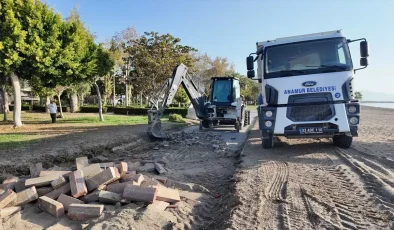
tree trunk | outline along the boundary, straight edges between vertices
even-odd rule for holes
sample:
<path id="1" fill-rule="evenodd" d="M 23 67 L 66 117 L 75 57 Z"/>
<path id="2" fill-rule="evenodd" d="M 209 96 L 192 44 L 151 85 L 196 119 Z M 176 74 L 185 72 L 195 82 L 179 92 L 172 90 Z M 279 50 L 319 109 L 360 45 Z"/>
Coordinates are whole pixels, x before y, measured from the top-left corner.
<path id="1" fill-rule="evenodd" d="M 125 95 L 125 102 L 126 108 L 129 104 L 129 99 L 128 88 L 128 84 L 126 84 L 126 88 L 125 92 L 126 90 Z"/>
<path id="2" fill-rule="evenodd" d="M 8 93 L 6 89 L 6 87 L 4 84 L 1 89 L 2 93 L 3 102 L 2 107 L 3 105 L 3 110 L 4 116 L 3 121 L 8 121 L 8 114 L 6 114 L 10 111 L 9 108 L 9 98 Z"/>
<path id="3" fill-rule="evenodd" d="M 59 103 L 60 117 L 63 118 L 64 118 L 62 108 L 61 99 L 60 98 L 61 94 L 56 95 L 58 96 Z"/>
<path id="4" fill-rule="evenodd" d="M 46 110 L 45 108 L 46 112 L 46 113 L 50 113 L 49 108 L 46 106 L 50 104 L 50 98 L 48 95 L 46 98 L 45 106 Z"/>
<path id="5" fill-rule="evenodd" d="M 116 98 L 115 83 L 116 83 L 115 80 L 115 74 L 114 76 L 113 79 L 114 77 L 113 90 L 113 106 L 116 106 Z"/>
<path id="6" fill-rule="evenodd" d="M 20 85 L 19 78 L 15 73 L 11 73 L 11 80 L 13 88 L 14 100 L 14 104 L 13 117 L 14 127 L 20 127 L 22 126 L 21 115 L 21 89 Z"/>
<path id="7" fill-rule="evenodd" d="M 71 108 L 70 108 L 72 113 L 74 113 L 78 111 L 79 107 L 78 101 L 78 97 L 76 92 L 72 92 L 71 95 L 71 102 L 70 100 L 71 104 Z"/>
<path id="8" fill-rule="evenodd" d="M 102 105 L 101 94 L 99 90 L 99 87 L 96 81 L 95 81 L 94 85 L 95 85 L 97 93 L 98 98 L 99 110 L 99 119 L 100 121 L 104 121 L 104 119 L 102 111 Z"/>
<path id="9" fill-rule="evenodd" d="M 140 107 L 142 108 L 143 107 L 142 104 L 143 103 L 142 98 L 142 91 L 140 94 Z"/>

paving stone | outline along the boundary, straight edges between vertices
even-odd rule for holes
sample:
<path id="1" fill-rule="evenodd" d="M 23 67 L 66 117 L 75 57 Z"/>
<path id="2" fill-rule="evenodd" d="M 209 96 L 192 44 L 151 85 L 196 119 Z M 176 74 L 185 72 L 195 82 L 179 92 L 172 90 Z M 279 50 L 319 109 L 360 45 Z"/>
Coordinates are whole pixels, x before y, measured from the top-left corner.
<path id="1" fill-rule="evenodd" d="M 165 210 L 170 204 L 167 202 L 155 200 L 151 205 L 150 203 L 148 207 L 153 208 L 160 211 L 165 211 Z"/>
<path id="2" fill-rule="evenodd" d="M 39 176 L 41 171 L 43 170 L 42 163 L 37 163 L 35 164 L 30 166 L 30 174 L 31 178 L 37 177 Z"/>
<path id="3" fill-rule="evenodd" d="M 49 176 L 53 176 L 57 177 L 61 175 L 62 175 L 67 178 L 68 178 L 68 174 L 72 173 L 70 172 L 72 171 L 52 171 L 48 170 L 50 171 L 41 171 L 39 175 L 41 177 Z"/>
<path id="4" fill-rule="evenodd" d="M 70 196 L 64 195 L 66 194 L 61 194 L 57 200 L 58 202 L 62 203 L 65 210 L 66 211 L 68 211 L 70 205 L 73 204 L 83 204 L 85 203 L 81 200 L 74 198 Z"/>
<path id="5" fill-rule="evenodd" d="M 125 162 L 121 162 L 115 166 L 118 168 L 119 173 L 121 176 L 126 174 L 128 170 L 128 164 Z"/>
<path id="6" fill-rule="evenodd" d="M 67 182 L 67 181 L 64 176 L 60 175 L 62 176 L 60 176 L 56 179 L 51 182 L 51 186 L 55 189 L 56 189 L 68 183 Z"/>
<path id="7" fill-rule="evenodd" d="M 167 171 L 162 164 L 158 163 L 154 163 L 156 171 L 160 174 L 165 174 Z"/>
<path id="8" fill-rule="evenodd" d="M 167 202 L 171 203 L 181 201 L 179 193 L 177 190 L 164 187 L 159 187 L 158 190 L 156 198 L 158 200 Z"/>
<path id="9" fill-rule="evenodd" d="M 9 216 L 17 212 L 21 211 L 21 207 L 6 207 L 8 208 L 4 208 L 0 209 L 0 218 L 4 218 Z"/>
<path id="10" fill-rule="evenodd" d="M 42 210 L 52 215 L 57 218 L 63 216 L 65 212 L 63 205 L 63 204 L 57 201 L 45 196 L 43 196 L 38 199 L 38 207 Z"/>
<path id="11" fill-rule="evenodd" d="M 17 193 L 17 197 L 9 204 L 8 203 L 8 207 L 15 206 L 21 206 L 31 202 L 37 199 L 38 199 L 38 194 L 36 189 L 34 186 Z"/>
<path id="12" fill-rule="evenodd" d="M 120 181 L 121 183 L 126 182 L 135 181 L 139 186 L 144 180 L 144 176 L 141 174 L 126 174 L 120 178 Z"/>
<path id="13" fill-rule="evenodd" d="M 77 170 L 70 174 L 69 179 L 70 183 L 71 193 L 74 198 L 77 198 L 85 195 L 88 193 L 87 189 L 83 175 L 83 173 L 81 170 Z"/>
<path id="14" fill-rule="evenodd" d="M 119 179 L 120 177 L 119 173 L 117 168 L 111 167 L 103 171 L 91 178 L 86 179 L 86 184 L 89 192 L 97 188 L 101 185 L 103 185 L 108 184 L 114 181 Z"/>
<path id="15" fill-rule="evenodd" d="M 38 196 L 40 197 L 45 195 L 54 190 L 52 187 L 39 187 L 41 188 L 36 188 Z"/>
<path id="16" fill-rule="evenodd" d="M 75 159 L 77 170 L 80 170 L 85 167 L 89 165 L 89 162 L 87 157 L 85 156 L 83 157 L 79 157 Z"/>
<path id="17" fill-rule="evenodd" d="M 155 170 L 155 166 L 154 163 L 146 163 L 145 165 L 141 166 L 136 170 L 139 172 L 153 172 L 151 173 L 155 172 L 156 168 Z"/>
<path id="18" fill-rule="evenodd" d="M 79 199 L 86 203 L 90 203 L 95 202 L 99 200 L 99 195 L 100 191 L 98 190 L 94 190 L 94 191 L 88 194 L 87 195 L 80 198 Z"/>
<path id="19" fill-rule="evenodd" d="M 147 202 L 151 203 L 156 199 L 157 189 L 157 188 L 146 187 L 142 187 L 135 185 L 127 185 L 124 190 L 123 194 L 123 198 L 128 200 L 135 201 Z"/>
<path id="20" fill-rule="evenodd" d="M 115 205 L 116 203 L 121 201 L 122 199 L 122 195 L 117 193 L 106 191 L 100 191 L 99 196 L 99 202 L 105 204 L 111 204 Z"/>
<path id="21" fill-rule="evenodd" d="M 92 164 L 87 166 L 82 169 L 81 169 L 83 173 L 85 179 L 90 178 L 98 174 L 103 171 L 100 167 L 100 165 L 98 164 Z"/>
<path id="22" fill-rule="evenodd" d="M 13 191 L 9 189 L 7 190 L 0 195 L 0 209 L 4 208 L 5 207 L 17 198 L 17 194 Z"/>
<path id="23" fill-rule="evenodd" d="M 34 186 L 39 187 L 50 186 L 52 181 L 58 178 L 59 175 L 55 174 L 51 175 L 50 175 L 39 177 L 28 179 L 25 182 L 25 186 L 28 187 Z"/>
<path id="24" fill-rule="evenodd" d="M 47 194 L 45 195 L 48 197 L 52 199 L 56 199 L 62 194 L 70 194 L 71 192 L 71 190 L 70 183 L 68 183 L 64 185 L 59 188 L 58 188 Z"/>
<path id="25" fill-rule="evenodd" d="M 84 204 L 71 204 L 69 207 L 68 213 L 68 217 L 73 220 L 80 220 L 80 221 L 98 217 L 101 215 L 104 209 L 104 205 Z"/>

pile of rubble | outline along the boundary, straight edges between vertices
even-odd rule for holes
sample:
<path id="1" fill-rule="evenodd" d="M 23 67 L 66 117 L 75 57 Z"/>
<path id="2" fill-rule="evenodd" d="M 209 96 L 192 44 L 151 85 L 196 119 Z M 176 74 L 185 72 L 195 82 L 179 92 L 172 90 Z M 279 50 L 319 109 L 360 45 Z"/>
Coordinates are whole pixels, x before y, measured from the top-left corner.
<path id="1" fill-rule="evenodd" d="M 165 187 L 168 178 L 161 176 L 157 176 L 149 177 L 140 173 L 140 162 L 129 163 L 123 162 L 116 164 L 112 162 L 89 164 L 88 157 L 80 157 L 75 159 L 76 163 L 75 171 L 65 169 L 56 166 L 49 170 L 44 170 L 41 163 L 30 166 L 30 178 L 9 177 L 0 184 L 0 219 L 20 211 L 22 206 L 28 203 L 37 201 L 38 207 L 42 210 L 49 213 L 55 217 L 60 217 L 67 213 L 68 217 L 73 220 L 84 220 L 100 216 L 104 209 L 104 204 L 123 205 L 133 202 L 143 202 L 148 204 L 153 207 L 164 211 L 167 208 L 176 208 L 180 201 L 180 196 L 177 190 Z M 165 168 L 160 163 L 154 163 L 155 168 L 159 174 L 166 172 Z"/>

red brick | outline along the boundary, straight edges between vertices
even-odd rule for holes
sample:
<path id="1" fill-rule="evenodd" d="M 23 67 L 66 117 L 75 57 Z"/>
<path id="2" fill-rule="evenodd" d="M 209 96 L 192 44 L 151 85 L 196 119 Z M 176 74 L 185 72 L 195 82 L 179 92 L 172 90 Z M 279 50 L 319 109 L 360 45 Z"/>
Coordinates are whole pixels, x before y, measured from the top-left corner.
<path id="1" fill-rule="evenodd" d="M 177 190 L 164 187 L 160 187 L 158 188 L 158 192 L 156 198 L 156 199 L 160 201 L 163 201 L 171 203 L 180 201 L 180 196 L 178 191 Z"/>
<path id="2" fill-rule="evenodd" d="M 157 188 L 142 187 L 135 185 L 127 185 L 124 190 L 123 194 L 123 198 L 128 200 L 135 201 L 139 201 L 152 203 L 156 198 L 157 190 Z"/>
<path id="3" fill-rule="evenodd" d="M 120 182 L 126 182 L 133 181 L 137 182 L 138 185 L 140 185 L 144 179 L 144 176 L 141 174 L 126 174 L 121 177 Z"/>
<path id="4" fill-rule="evenodd" d="M 1 209 L 0 210 L 0 218 L 4 218 L 13 214 L 17 212 L 21 211 L 21 207 L 9 207 Z"/>
<path id="5" fill-rule="evenodd" d="M 88 159 L 85 155 L 84 157 L 79 157 L 75 159 L 77 170 L 80 170 L 85 167 L 89 165 Z"/>
<path id="6" fill-rule="evenodd" d="M 83 172 L 80 170 L 76 170 L 71 174 L 69 175 L 69 179 L 70 183 L 71 193 L 74 198 L 77 198 L 83 196 L 87 194 L 87 189 L 84 178 L 83 177 Z"/>
<path id="7" fill-rule="evenodd" d="M 109 204 L 113 204 L 113 205 L 122 200 L 122 195 L 117 193 L 106 191 L 100 191 L 99 196 L 99 201 L 100 203 Z"/>
<path id="8" fill-rule="evenodd" d="M 5 191 L 4 193 L 0 195 L 0 209 L 1 209 L 5 207 L 14 200 L 16 199 L 17 195 L 14 191 L 10 190 Z"/>
<path id="9" fill-rule="evenodd" d="M 73 204 L 84 204 L 84 202 L 80 200 L 73 198 L 73 197 L 62 194 L 61 194 L 57 200 L 59 202 L 63 204 L 65 211 L 68 211 L 70 205 Z"/>
<path id="10" fill-rule="evenodd" d="M 45 195 L 54 190 L 52 187 L 42 187 L 40 188 L 36 188 L 38 196 L 40 197 Z"/>
<path id="11" fill-rule="evenodd" d="M 115 181 L 119 179 L 120 177 L 119 173 L 117 168 L 111 167 L 103 171 L 91 178 L 86 179 L 86 184 L 89 192 L 97 188 L 101 185 L 103 184 L 105 185 Z"/>
<path id="12" fill-rule="evenodd" d="M 8 203 L 8 207 L 13 206 L 21 206 L 31 202 L 39 198 L 38 197 L 38 196 L 36 188 L 34 186 L 17 193 L 17 197 L 9 204 Z"/>
<path id="13" fill-rule="evenodd" d="M 116 165 L 116 166 L 121 176 L 126 174 L 128 170 L 128 164 L 125 162 L 119 162 L 121 163 Z"/>
<path id="14" fill-rule="evenodd" d="M 43 170 L 42 163 L 37 163 L 37 164 L 30 166 L 30 175 L 32 178 L 37 177 L 39 176 L 41 171 Z"/>
<path id="15" fill-rule="evenodd" d="M 62 176 L 60 176 L 56 179 L 51 182 L 51 186 L 55 189 L 56 189 L 66 184 L 67 182 L 67 181 L 64 176 L 60 175 Z"/>
<path id="16" fill-rule="evenodd" d="M 43 196 L 38 199 L 38 207 L 42 210 L 52 215 L 57 218 L 63 216 L 65 212 L 63 205 L 63 204 L 57 201 L 45 196 Z"/>
<path id="17" fill-rule="evenodd" d="M 45 195 L 48 197 L 52 199 L 56 199 L 62 194 L 69 194 L 71 191 L 70 183 L 68 183 L 59 188 L 54 190 L 51 192 Z"/>
<path id="18" fill-rule="evenodd" d="M 104 209 L 104 205 L 83 204 L 71 204 L 69 207 L 68 213 L 68 217 L 73 220 L 86 220 L 92 218 L 99 217 L 102 213 Z"/>
<path id="19" fill-rule="evenodd" d="M 102 169 L 101 169 L 99 164 L 92 164 L 87 166 L 80 170 L 84 171 L 83 172 L 83 173 L 85 180 L 86 178 L 90 178 L 100 173 L 101 171 L 102 173 Z"/>

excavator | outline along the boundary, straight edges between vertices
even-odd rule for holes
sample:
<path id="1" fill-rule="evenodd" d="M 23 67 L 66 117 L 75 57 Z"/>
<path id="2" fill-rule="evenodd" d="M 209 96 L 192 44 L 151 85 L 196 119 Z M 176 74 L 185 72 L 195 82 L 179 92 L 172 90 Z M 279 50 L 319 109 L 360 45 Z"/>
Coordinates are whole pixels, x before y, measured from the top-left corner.
<path id="1" fill-rule="evenodd" d="M 172 77 L 167 79 L 156 95 L 151 101 L 152 105 L 148 112 L 148 127 L 147 132 L 150 137 L 156 139 L 168 139 L 169 137 L 167 133 L 163 131 L 160 120 L 164 111 L 171 103 L 178 89 L 182 85 L 186 92 L 195 110 L 197 118 L 201 121 L 199 129 L 210 128 L 214 126 L 218 126 L 220 122 L 225 123 L 233 123 L 236 131 L 238 132 L 245 126 L 250 124 L 250 111 L 246 110 L 246 106 L 240 94 L 240 86 L 239 79 L 232 77 L 212 77 L 208 96 L 204 96 L 198 89 L 188 73 L 187 68 L 183 63 L 174 68 Z"/>

